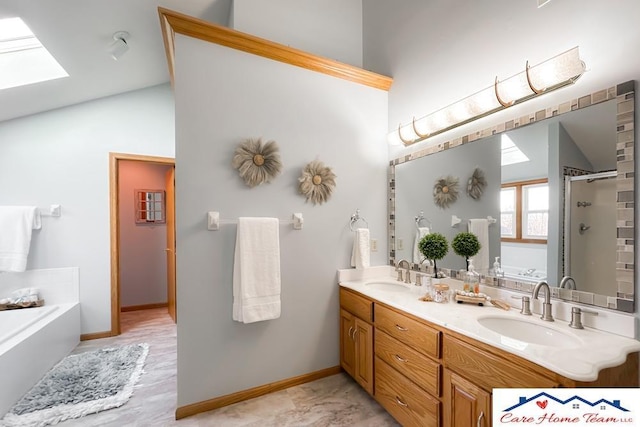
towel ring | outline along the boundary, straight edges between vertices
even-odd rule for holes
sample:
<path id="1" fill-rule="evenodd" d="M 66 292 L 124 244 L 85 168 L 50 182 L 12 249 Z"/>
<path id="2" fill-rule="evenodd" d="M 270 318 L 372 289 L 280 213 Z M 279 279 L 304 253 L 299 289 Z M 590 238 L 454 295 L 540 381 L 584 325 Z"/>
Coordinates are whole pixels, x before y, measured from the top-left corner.
<path id="1" fill-rule="evenodd" d="M 351 216 L 350 223 L 350 229 L 351 231 L 355 231 L 353 227 L 358 221 L 362 221 L 366 224 L 366 228 L 369 228 L 368 222 L 362 217 L 361 218 L 359 209 L 356 209 L 355 213 Z"/>
<path id="2" fill-rule="evenodd" d="M 419 215 L 415 217 L 415 222 L 416 228 L 418 231 L 420 227 L 420 223 L 423 221 L 426 221 L 430 229 L 433 229 L 431 220 L 424 217 L 424 212 L 422 211 L 421 210 Z"/>

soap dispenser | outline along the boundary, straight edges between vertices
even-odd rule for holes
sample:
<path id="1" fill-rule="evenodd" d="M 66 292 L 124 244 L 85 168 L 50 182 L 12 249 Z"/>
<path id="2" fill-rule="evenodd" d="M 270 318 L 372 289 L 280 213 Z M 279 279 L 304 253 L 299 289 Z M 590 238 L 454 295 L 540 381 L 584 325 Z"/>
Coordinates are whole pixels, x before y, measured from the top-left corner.
<path id="1" fill-rule="evenodd" d="M 464 284 L 464 290 L 469 292 L 480 293 L 480 276 L 475 270 L 472 260 L 469 260 L 469 265 L 468 270 Z"/>
<path id="2" fill-rule="evenodd" d="M 495 258 L 495 262 L 493 263 L 494 275 L 494 276 L 498 277 L 502 277 L 503 276 L 503 272 L 500 263 L 500 257 L 498 256 L 496 257 Z"/>

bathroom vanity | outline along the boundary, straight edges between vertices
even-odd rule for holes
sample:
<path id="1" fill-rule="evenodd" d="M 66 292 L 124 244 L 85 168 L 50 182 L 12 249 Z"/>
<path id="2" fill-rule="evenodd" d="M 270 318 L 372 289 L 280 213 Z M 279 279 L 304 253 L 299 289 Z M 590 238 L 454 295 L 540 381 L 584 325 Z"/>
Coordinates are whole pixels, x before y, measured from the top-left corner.
<path id="1" fill-rule="evenodd" d="M 554 322 L 543 322 L 538 315 L 524 316 L 515 309 L 505 311 L 495 307 L 466 304 L 425 302 L 419 300 L 421 293 L 416 288 L 397 281 L 390 276 L 340 280 L 340 365 L 397 420 L 404 426 L 491 426 L 491 392 L 495 388 L 604 387 L 638 387 L 638 356 L 640 341 L 591 329 L 573 330 L 565 320 L 558 319 Z M 494 324 L 517 325 L 510 329 L 496 332 Z M 517 335 L 521 323 L 523 336 Z"/>

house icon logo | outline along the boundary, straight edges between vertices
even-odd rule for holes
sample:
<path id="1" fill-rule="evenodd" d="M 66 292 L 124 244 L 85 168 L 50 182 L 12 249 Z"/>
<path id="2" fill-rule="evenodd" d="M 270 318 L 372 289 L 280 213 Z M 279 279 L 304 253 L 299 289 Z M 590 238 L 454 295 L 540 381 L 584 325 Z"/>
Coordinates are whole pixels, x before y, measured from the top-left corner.
<path id="1" fill-rule="evenodd" d="M 503 410 L 506 411 L 511 411 L 519 407 L 530 403 L 535 402 L 538 407 L 545 410 L 551 400 L 563 405 L 569 404 L 573 407 L 582 404 L 594 408 L 598 406 L 602 409 L 606 409 L 606 407 L 613 408 L 626 412 L 630 412 L 630 410 L 622 407 L 619 399 L 617 399 L 610 401 L 606 399 L 602 398 L 594 402 L 591 402 L 584 398 L 578 395 L 574 395 L 568 399 L 564 400 L 546 392 L 542 392 L 528 398 L 524 396 L 519 396 L 519 402 L 511 407 Z"/>
<path id="2" fill-rule="evenodd" d="M 493 389 L 493 426 L 508 425 L 567 425 L 578 426 L 619 425 L 640 427 L 640 389 L 592 388 L 579 389 L 575 388 L 557 389 Z"/>

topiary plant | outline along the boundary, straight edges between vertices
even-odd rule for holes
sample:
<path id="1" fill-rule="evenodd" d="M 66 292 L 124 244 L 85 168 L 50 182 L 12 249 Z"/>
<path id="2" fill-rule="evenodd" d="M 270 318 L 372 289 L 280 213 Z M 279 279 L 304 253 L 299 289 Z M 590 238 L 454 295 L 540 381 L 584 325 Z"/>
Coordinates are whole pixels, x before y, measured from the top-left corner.
<path id="1" fill-rule="evenodd" d="M 437 277 L 437 268 L 436 261 L 444 258 L 448 251 L 448 242 L 445 236 L 439 233 L 431 233 L 424 236 L 419 242 L 419 250 L 426 258 L 433 261 L 434 267 L 434 277 Z"/>
<path id="2" fill-rule="evenodd" d="M 462 256 L 465 260 L 468 271 L 469 265 L 469 258 L 474 256 L 478 253 L 481 248 L 481 245 L 476 235 L 470 232 L 461 232 L 454 237 L 451 245 L 454 251 L 457 255 Z"/>

